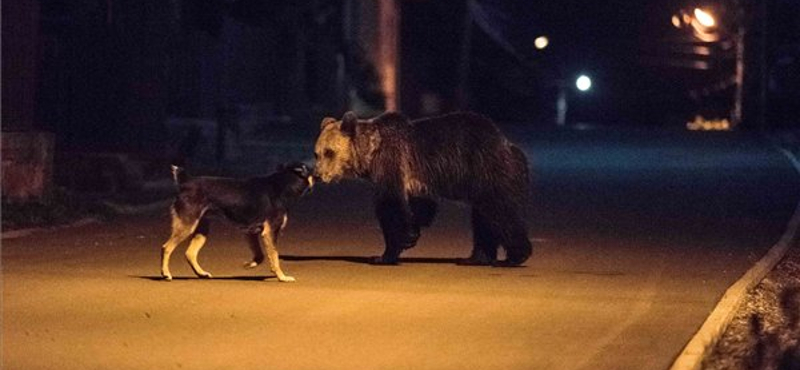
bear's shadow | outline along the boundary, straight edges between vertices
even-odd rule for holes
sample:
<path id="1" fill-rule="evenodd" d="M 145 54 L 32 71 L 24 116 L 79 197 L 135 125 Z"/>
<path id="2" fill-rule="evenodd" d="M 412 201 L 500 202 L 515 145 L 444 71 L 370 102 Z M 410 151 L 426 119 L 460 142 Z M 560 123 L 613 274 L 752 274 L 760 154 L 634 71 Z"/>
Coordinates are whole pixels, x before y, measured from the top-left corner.
<path id="1" fill-rule="evenodd" d="M 279 259 L 287 261 L 297 261 L 301 262 L 306 261 L 337 261 L 370 265 L 374 265 L 373 261 L 375 257 L 353 256 L 307 256 L 285 255 L 281 255 Z M 423 257 L 402 257 L 398 260 L 400 264 L 408 263 L 431 264 L 455 264 L 460 260 L 457 258 L 445 258 Z"/>
<path id="2" fill-rule="evenodd" d="M 280 260 L 301 262 L 308 261 L 337 261 L 362 264 L 371 265 L 376 265 L 372 262 L 375 257 L 349 256 L 307 256 L 281 255 Z M 260 281 L 276 279 L 276 276 L 216 276 L 212 279 L 206 279 L 188 275 L 186 276 L 175 276 L 172 280 L 227 280 L 250 281 Z M 409 257 L 405 258 L 400 258 L 399 264 L 456 264 L 461 259 L 455 258 L 414 257 Z M 161 276 L 151 275 L 150 276 L 138 275 L 133 277 L 154 281 L 161 281 L 165 279 Z"/>

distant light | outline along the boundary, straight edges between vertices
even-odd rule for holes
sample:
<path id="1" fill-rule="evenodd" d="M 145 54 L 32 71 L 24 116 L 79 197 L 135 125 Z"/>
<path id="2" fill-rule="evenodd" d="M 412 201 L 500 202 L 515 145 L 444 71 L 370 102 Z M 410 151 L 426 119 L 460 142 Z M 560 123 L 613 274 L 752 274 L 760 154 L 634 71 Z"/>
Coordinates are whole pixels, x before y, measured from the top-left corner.
<path id="1" fill-rule="evenodd" d="M 687 122 L 686 127 L 688 130 L 695 131 L 729 131 L 732 127 L 729 120 L 727 118 L 721 119 L 707 119 L 699 115 L 694 117 L 694 121 Z"/>
<path id="2" fill-rule="evenodd" d="M 680 17 L 677 15 L 673 15 L 671 19 L 672 25 L 677 28 L 681 28 L 682 25 Z"/>
<path id="3" fill-rule="evenodd" d="M 592 83 L 591 79 L 587 76 L 586 75 L 582 75 L 577 78 L 576 83 L 576 87 L 581 91 L 587 91 L 591 88 L 592 84 Z"/>
<path id="4" fill-rule="evenodd" d="M 541 50 L 545 48 L 549 45 L 549 39 L 545 36 L 538 36 L 534 41 L 535 48 Z"/>
<path id="5" fill-rule="evenodd" d="M 699 8 L 694 8 L 694 17 L 699 23 L 701 25 L 708 28 L 713 27 L 717 24 L 714 18 L 710 13 L 703 10 Z"/>

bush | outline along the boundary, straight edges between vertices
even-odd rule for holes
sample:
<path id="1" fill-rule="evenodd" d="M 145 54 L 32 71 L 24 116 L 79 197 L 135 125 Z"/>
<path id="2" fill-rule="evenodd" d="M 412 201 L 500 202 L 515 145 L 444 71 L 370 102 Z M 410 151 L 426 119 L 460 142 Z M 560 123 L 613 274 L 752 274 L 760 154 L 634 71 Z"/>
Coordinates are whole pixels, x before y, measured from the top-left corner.
<path id="1" fill-rule="evenodd" d="M 48 192 L 40 199 L 25 202 L 13 201 L 3 198 L 2 203 L 2 230 L 11 230 L 31 227 L 52 226 L 68 223 L 90 215 L 104 215 L 102 208 L 93 203 L 83 200 L 62 188 L 55 188 Z"/>

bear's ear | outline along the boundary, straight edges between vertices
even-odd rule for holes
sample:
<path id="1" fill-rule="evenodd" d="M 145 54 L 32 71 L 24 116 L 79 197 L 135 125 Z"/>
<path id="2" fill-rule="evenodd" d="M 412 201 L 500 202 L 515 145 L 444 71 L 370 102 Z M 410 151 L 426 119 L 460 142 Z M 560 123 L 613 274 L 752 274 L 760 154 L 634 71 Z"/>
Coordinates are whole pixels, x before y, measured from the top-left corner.
<path id="1" fill-rule="evenodd" d="M 328 125 L 333 124 L 337 121 L 335 118 L 329 117 L 325 117 L 322 121 L 321 123 L 320 130 L 324 130 Z"/>
<path id="2" fill-rule="evenodd" d="M 344 115 L 342 119 L 341 130 L 344 134 L 350 136 L 354 136 L 356 132 L 356 128 L 358 121 L 356 114 L 351 111 L 347 111 Z"/>

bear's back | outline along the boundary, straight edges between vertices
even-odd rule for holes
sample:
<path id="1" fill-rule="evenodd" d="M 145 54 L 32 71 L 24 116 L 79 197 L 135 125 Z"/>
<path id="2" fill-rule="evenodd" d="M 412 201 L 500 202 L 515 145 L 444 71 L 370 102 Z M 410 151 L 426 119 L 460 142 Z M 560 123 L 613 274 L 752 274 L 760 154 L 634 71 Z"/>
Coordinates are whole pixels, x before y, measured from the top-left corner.
<path id="1" fill-rule="evenodd" d="M 411 122 L 412 140 L 424 152 L 435 148 L 447 151 L 454 149 L 465 150 L 469 152 L 484 150 L 493 150 L 499 145 L 503 145 L 505 138 L 492 121 L 485 117 L 475 113 L 467 112 L 458 112 L 435 117 L 416 120 Z"/>
<path id="2" fill-rule="evenodd" d="M 480 192 L 495 191 L 497 186 L 503 186 L 506 181 L 497 182 L 501 178 L 518 171 L 511 159 L 510 143 L 491 120 L 475 113 L 464 112 L 412 121 L 409 139 L 413 148 L 415 173 L 442 196 L 459 199 L 470 198 Z"/>

